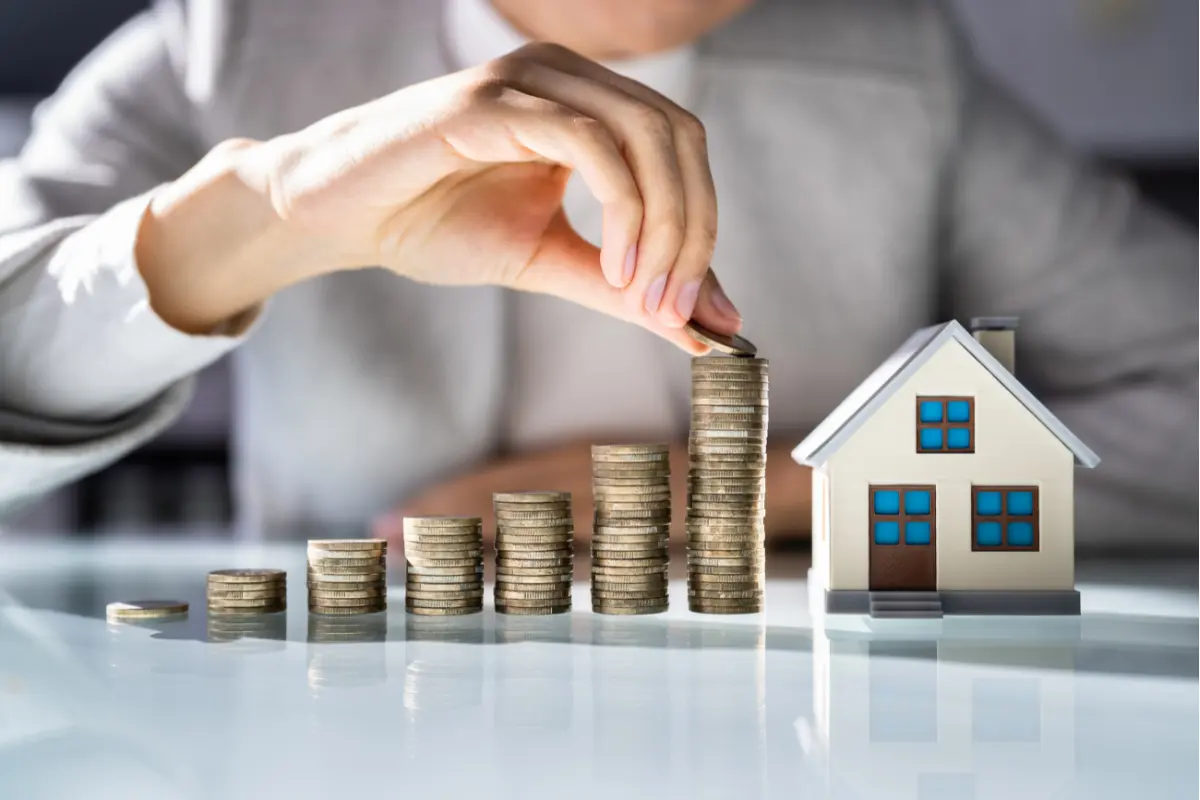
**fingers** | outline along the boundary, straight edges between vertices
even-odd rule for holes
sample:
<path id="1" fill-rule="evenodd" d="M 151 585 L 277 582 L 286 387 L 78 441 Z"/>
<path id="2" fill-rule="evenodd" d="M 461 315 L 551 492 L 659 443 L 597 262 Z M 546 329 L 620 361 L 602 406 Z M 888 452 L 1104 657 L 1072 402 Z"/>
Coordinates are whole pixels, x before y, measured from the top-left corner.
<path id="1" fill-rule="evenodd" d="M 641 326 L 671 341 L 692 356 L 706 355 L 710 349 L 695 340 L 683 330 L 664 325 L 658 318 L 628 307 L 622 290 L 607 283 L 598 268 L 599 250 L 578 236 L 560 211 L 548 230 L 542 247 L 518 277 L 512 288 L 552 295 Z"/>
<path id="2" fill-rule="evenodd" d="M 610 126 L 630 158 L 646 208 L 629 299 L 671 327 L 681 327 L 691 318 L 711 263 L 717 235 L 717 202 L 704 127 L 695 116 L 651 89 L 559 46 L 535 45 L 525 51 L 536 62 L 547 64 L 535 73 L 558 101 L 569 104 Z M 672 159 L 674 170 L 642 166 L 646 159 Z M 724 326 L 736 324 L 737 311 L 721 316 Z M 664 214 L 661 202 L 669 200 L 680 204 Z M 549 79 L 550 74 L 571 76 L 575 81 Z"/>

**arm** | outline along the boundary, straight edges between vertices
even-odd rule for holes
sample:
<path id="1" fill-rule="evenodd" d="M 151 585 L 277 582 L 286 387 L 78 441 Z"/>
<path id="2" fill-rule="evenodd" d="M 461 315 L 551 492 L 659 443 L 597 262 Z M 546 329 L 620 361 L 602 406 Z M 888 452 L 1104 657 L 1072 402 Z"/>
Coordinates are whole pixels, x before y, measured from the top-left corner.
<path id="1" fill-rule="evenodd" d="M 590 541 L 592 525 L 591 456 L 590 443 L 579 442 L 552 449 L 500 460 L 464 475 L 436 485 L 406 502 L 394 513 L 377 521 L 375 535 L 398 542 L 403 538 L 401 520 L 405 516 L 465 515 L 482 517 L 485 521 L 485 533 L 490 536 L 495 529 L 492 514 L 492 493 L 499 491 L 544 490 L 567 491 L 572 493 L 576 542 Z M 809 536 L 811 524 L 809 470 L 790 459 L 790 445 L 776 444 L 768 447 L 767 493 L 767 540 Z M 671 454 L 672 514 L 672 541 L 681 542 L 685 539 L 688 457 L 686 444 L 673 444 Z"/>
<path id="2" fill-rule="evenodd" d="M 1017 337 L 1017 375 L 1069 427 L 1100 455 L 1102 462 L 1095 470 L 1077 470 L 1076 529 L 1080 545 L 1195 546 L 1197 517 L 1197 248 L 1195 234 L 1139 200 L 1130 184 L 1103 173 L 1071 153 L 984 78 L 959 49 L 957 61 L 946 62 L 947 108 L 951 109 L 944 212 L 946 283 L 955 318 L 1006 313 L 1021 317 Z"/>
<path id="3" fill-rule="evenodd" d="M 189 376 L 236 345 L 231 336 L 190 336 L 167 324 L 149 308 L 148 290 L 133 253 L 137 236 L 155 187 L 178 176 L 198 159 L 190 124 L 192 112 L 181 85 L 182 12 L 177 5 L 166 3 L 128 23 L 70 76 L 57 95 L 38 109 L 32 136 L 17 159 L 0 162 L 0 407 L 0 513 L 35 495 L 109 463 L 161 431 L 183 411 L 190 396 Z"/>

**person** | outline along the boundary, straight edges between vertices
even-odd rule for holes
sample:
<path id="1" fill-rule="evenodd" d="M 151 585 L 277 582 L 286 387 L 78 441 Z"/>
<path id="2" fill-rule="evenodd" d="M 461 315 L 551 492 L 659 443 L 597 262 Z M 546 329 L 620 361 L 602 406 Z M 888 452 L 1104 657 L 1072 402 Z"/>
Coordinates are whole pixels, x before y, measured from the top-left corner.
<path id="1" fill-rule="evenodd" d="M 1082 544 L 1194 544 L 1197 501 L 1197 257 L 1195 236 L 1137 199 L 1131 187 L 1072 154 L 983 75 L 940 4 L 923 0 L 449 0 L 230 0 L 206 4 L 166 0 L 125 26 L 83 63 L 42 109 L 23 154 L 0 167 L 0 498 L 9 507 L 111 462 L 161 432 L 185 409 L 194 372 L 234 350 L 236 487 L 244 529 L 266 537 L 369 524 L 390 535 L 397 512 L 487 514 L 492 490 L 567 488 L 586 509 L 589 441 L 671 441 L 682 452 L 688 424 L 689 355 L 704 352 L 681 329 L 690 318 L 722 333 L 742 330 L 772 362 L 768 499 L 770 535 L 807 529 L 808 474 L 787 457 L 792 446 L 916 328 L 950 317 L 1018 315 L 1019 375 L 1104 461 L 1078 478 L 1077 537 Z"/>

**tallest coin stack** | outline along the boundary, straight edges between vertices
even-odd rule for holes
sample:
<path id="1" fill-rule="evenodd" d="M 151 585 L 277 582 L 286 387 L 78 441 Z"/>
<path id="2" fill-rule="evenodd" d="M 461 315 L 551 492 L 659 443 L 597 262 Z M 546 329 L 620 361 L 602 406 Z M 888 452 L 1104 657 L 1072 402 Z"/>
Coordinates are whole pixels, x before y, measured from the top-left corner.
<path id="1" fill-rule="evenodd" d="M 692 612 L 721 614 L 756 613 L 762 610 L 765 560 L 765 479 L 768 403 L 768 360 L 744 356 L 712 356 L 692 359 L 692 404 L 689 447 L 687 530 L 688 596 Z"/>

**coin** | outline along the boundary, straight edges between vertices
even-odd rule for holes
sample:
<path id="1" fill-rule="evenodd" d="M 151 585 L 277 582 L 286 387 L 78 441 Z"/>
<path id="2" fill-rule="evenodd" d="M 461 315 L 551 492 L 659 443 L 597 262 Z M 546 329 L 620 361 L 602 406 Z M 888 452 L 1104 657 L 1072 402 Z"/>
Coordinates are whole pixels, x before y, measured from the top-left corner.
<path id="1" fill-rule="evenodd" d="M 483 597 L 483 588 L 450 592 L 432 592 L 415 589 L 406 589 L 405 600 L 422 601 L 447 601 L 477 599 Z"/>
<path id="2" fill-rule="evenodd" d="M 561 589 L 532 590 L 505 588 L 497 588 L 494 595 L 496 600 L 507 603 L 511 601 L 540 601 L 555 600 L 560 601 L 571 597 L 571 587 L 565 587 Z"/>
<path id="3" fill-rule="evenodd" d="M 342 590 L 310 590 L 309 599 L 321 601 L 328 599 L 367 599 L 387 596 L 387 589 L 380 588 L 376 589 Z"/>
<path id="4" fill-rule="evenodd" d="M 286 587 L 274 587 L 267 589 L 241 591 L 237 590 L 220 591 L 209 587 L 206 592 L 208 600 L 217 599 L 245 599 L 278 598 L 286 595 Z"/>
<path id="5" fill-rule="evenodd" d="M 546 585 L 568 584 L 572 582 L 573 572 L 550 574 L 526 574 L 518 572 L 497 570 L 497 582 L 512 585 L 529 585 L 533 586 Z"/>
<path id="6" fill-rule="evenodd" d="M 497 503 L 535 503 L 558 502 L 570 502 L 572 495 L 568 492 L 546 491 L 524 491 L 522 492 L 502 492 L 493 494 L 493 501 Z"/>
<path id="7" fill-rule="evenodd" d="M 422 517 L 404 517 L 403 524 L 406 532 L 411 529 L 465 528 L 477 528 L 482 526 L 482 518 L 470 516 L 426 516 Z"/>
<path id="8" fill-rule="evenodd" d="M 643 607 L 627 607 L 614 605 L 602 602 L 593 602 L 593 612 L 598 614 L 615 615 L 645 615 L 663 613 L 669 609 L 668 603 L 664 602 L 658 605 Z"/>
<path id="9" fill-rule="evenodd" d="M 283 570 L 273 569 L 223 569 L 209 572 L 207 578 L 210 583 L 253 584 L 262 583 L 273 583 L 286 581 L 286 574 Z"/>
<path id="10" fill-rule="evenodd" d="M 387 550 L 387 542 L 383 539 L 335 539 L 331 540 L 308 540 L 308 549 L 325 550 Z"/>
<path id="11" fill-rule="evenodd" d="M 720 352 L 736 356 L 747 356 L 754 357 L 757 353 L 757 349 L 750 341 L 738 335 L 728 335 L 715 332 L 692 320 L 685 325 L 685 330 L 698 341 Z"/>
<path id="12" fill-rule="evenodd" d="M 496 599 L 495 604 L 497 606 L 532 608 L 544 607 L 554 605 L 569 605 L 570 596 L 565 596 L 554 599 L 522 599 L 501 597 Z"/>
<path id="13" fill-rule="evenodd" d="M 591 453 L 593 457 L 608 455 L 616 456 L 621 455 L 635 456 L 640 455 L 664 455 L 669 453 L 669 444 L 653 443 L 651 444 L 619 444 L 599 445 L 595 444 L 591 446 Z"/>
<path id="14" fill-rule="evenodd" d="M 572 607 L 570 603 L 565 604 L 541 606 L 527 607 L 516 606 L 505 603 L 496 603 L 495 608 L 496 612 L 509 615 L 532 616 L 558 614 L 570 612 Z"/>
<path id="15" fill-rule="evenodd" d="M 591 574 L 594 580 L 597 576 L 618 578 L 625 577 L 645 577 L 659 575 L 665 576 L 668 570 L 668 564 L 650 564 L 642 566 L 618 566 L 610 564 L 597 564 L 594 560 L 591 569 Z"/>
<path id="16" fill-rule="evenodd" d="M 405 548 L 411 545 L 426 546 L 436 546 L 440 544 L 464 543 L 482 540 L 482 530 L 470 532 L 457 533 L 431 533 L 425 531 L 406 533 L 404 538 Z"/>
<path id="17" fill-rule="evenodd" d="M 119 620 L 136 619 L 155 619 L 182 615 L 188 612 L 189 606 L 187 602 L 172 600 L 140 600 L 136 601 L 118 602 L 109 603 L 106 607 L 106 614 L 109 619 Z"/>
<path id="18" fill-rule="evenodd" d="M 406 606 L 406 612 L 410 614 L 422 616 L 464 616 L 479 613 L 483 610 L 482 604 L 474 606 L 469 606 L 457 608 L 447 608 L 441 609 L 410 607 Z"/>

